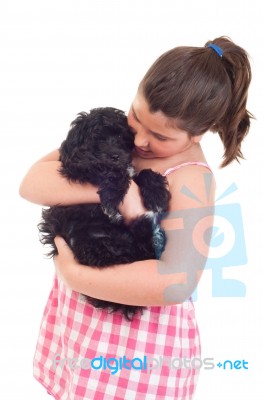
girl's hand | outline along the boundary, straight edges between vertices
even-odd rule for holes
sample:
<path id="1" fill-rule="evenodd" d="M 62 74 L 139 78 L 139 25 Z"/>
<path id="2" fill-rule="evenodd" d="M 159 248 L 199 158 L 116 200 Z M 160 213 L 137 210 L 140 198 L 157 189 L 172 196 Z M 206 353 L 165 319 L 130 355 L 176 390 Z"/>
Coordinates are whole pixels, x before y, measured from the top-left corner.
<path id="1" fill-rule="evenodd" d="M 128 223 L 132 222 L 133 220 L 147 212 L 147 210 L 144 206 L 143 201 L 141 197 L 140 190 L 137 184 L 133 181 L 131 181 L 131 183 L 127 193 L 126 194 L 122 203 L 120 204 L 119 209 L 120 212 L 124 218 L 125 222 Z"/>
<path id="2" fill-rule="evenodd" d="M 64 282 L 65 280 L 66 282 L 69 269 L 74 267 L 74 265 L 78 266 L 78 263 L 74 257 L 73 253 L 63 238 L 57 236 L 54 241 L 58 251 L 58 255 L 54 257 L 54 262 L 56 270 L 57 273 L 59 277 L 61 277 Z"/>

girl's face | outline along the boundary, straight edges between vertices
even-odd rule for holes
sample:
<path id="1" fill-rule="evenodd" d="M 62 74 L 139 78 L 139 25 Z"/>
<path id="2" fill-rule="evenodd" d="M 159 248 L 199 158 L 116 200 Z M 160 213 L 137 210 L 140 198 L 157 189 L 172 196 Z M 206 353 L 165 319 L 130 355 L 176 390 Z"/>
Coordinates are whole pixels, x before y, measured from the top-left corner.
<path id="1" fill-rule="evenodd" d="M 166 117 L 163 113 L 159 111 L 154 113 L 150 113 L 148 105 L 142 94 L 138 92 L 132 104 L 128 114 L 128 123 L 135 135 L 135 139 L 134 141 L 136 154 L 142 158 L 159 158 L 170 157 L 187 150 L 194 144 L 199 142 L 201 136 L 190 137 L 186 131 L 170 126 L 170 119 Z"/>

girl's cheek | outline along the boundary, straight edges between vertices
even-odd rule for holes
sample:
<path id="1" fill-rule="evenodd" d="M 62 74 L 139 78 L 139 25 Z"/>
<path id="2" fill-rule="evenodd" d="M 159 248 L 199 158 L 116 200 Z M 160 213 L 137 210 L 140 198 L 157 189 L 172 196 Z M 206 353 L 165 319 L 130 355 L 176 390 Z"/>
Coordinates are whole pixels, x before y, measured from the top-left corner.
<path id="1" fill-rule="evenodd" d="M 133 125 L 133 119 L 131 113 L 131 112 L 130 110 L 127 117 L 128 125 L 131 126 Z"/>
<path id="2" fill-rule="evenodd" d="M 128 125 L 129 125 L 133 133 L 136 134 L 137 132 L 137 123 L 131 116 L 130 118 L 130 114 L 128 114 L 127 121 L 128 121 Z"/>

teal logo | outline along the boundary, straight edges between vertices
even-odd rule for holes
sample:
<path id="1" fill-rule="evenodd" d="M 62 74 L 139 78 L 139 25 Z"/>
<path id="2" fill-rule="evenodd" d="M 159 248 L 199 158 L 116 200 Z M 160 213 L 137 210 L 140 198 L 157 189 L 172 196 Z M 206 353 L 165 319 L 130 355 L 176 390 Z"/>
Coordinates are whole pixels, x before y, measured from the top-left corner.
<path id="1" fill-rule="evenodd" d="M 163 220 L 178 219 L 183 224 L 180 228 L 173 231 L 166 230 L 166 235 L 169 243 L 167 253 L 167 258 L 165 264 L 158 261 L 158 267 L 159 273 L 163 274 L 186 273 L 186 284 L 175 284 L 167 287 L 164 294 L 166 301 L 175 302 L 173 301 L 182 302 L 187 292 L 193 292 L 193 300 L 197 300 L 197 293 L 196 288 L 198 280 L 198 274 L 204 269 L 212 269 L 212 297 L 244 297 L 246 294 L 246 288 L 244 283 L 239 280 L 233 279 L 228 279 L 223 277 L 223 269 L 229 267 L 239 266 L 247 263 L 247 257 L 241 209 L 240 204 L 237 203 L 219 204 L 219 202 L 237 190 L 237 186 L 233 182 L 216 200 L 216 205 L 213 207 L 203 206 L 203 201 L 194 195 L 191 189 L 183 185 L 181 192 L 186 196 L 195 200 L 200 204 L 200 207 L 189 209 L 180 210 L 175 212 L 165 213 L 162 218 Z M 209 200 L 212 178 L 212 174 L 204 174 L 205 192 L 205 198 Z"/>
<path id="2" fill-rule="evenodd" d="M 219 362 L 216 364 L 219 369 L 228 370 L 237 370 L 244 369 L 248 370 L 248 362 L 243 359 L 244 360 L 234 360 L 236 361 L 229 360 L 225 360 L 223 363 Z"/>

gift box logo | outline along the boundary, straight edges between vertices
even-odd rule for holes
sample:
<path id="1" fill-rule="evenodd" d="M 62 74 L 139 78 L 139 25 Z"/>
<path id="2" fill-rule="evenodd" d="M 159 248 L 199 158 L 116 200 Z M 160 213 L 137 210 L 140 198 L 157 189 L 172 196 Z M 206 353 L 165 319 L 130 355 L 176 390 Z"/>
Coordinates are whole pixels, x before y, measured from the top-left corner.
<path id="1" fill-rule="evenodd" d="M 182 225 L 180 229 L 174 229 L 174 231 L 166 230 L 166 234 L 169 240 L 168 243 L 174 243 L 174 246 L 169 244 L 169 251 L 167 257 L 166 268 L 158 264 L 158 269 L 161 274 L 168 274 L 178 272 L 185 272 L 187 275 L 186 285 L 171 285 L 166 289 L 165 298 L 170 301 L 176 298 L 177 292 L 185 298 L 185 292 L 189 288 L 196 287 L 198 278 L 198 273 L 204 269 L 212 269 L 212 297 L 244 297 L 246 293 L 246 287 L 240 280 L 223 278 L 223 268 L 245 265 L 247 262 L 247 257 L 241 208 L 239 203 L 223 204 L 218 204 L 218 202 L 237 190 L 237 186 L 233 183 L 217 198 L 215 207 L 204 207 L 201 200 L 197 198 L 189 188 L 185 187 L 182 188 L 182 193 L 189 197 L 194 199 L 199 202 L 202 206 L 196 208 L 180 210 L 176 212 L 166 214 L 163 218 L 168 220 L 172 218 L 182 220 Z M 206 198 L 210 192 L 212 174 L 204 174 Z M 192 296 L 194 300 L 198 299 L 196 290 Z"/>

